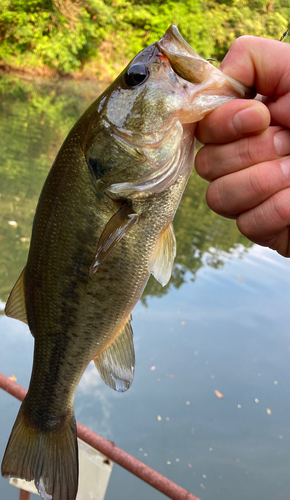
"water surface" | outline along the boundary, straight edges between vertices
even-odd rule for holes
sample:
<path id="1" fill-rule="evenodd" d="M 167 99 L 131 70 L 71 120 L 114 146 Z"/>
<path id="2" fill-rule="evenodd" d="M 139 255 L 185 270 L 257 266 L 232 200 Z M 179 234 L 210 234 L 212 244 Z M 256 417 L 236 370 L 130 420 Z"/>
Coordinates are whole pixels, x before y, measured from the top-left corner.
<path id="1" fill-rule="evenodd" d="M 219 218 L 208 209 L 204 200 L 206 182 L 192 175 L 174 221 L 178 250 L 172 278 L 168 286 L 163 289 L 154 279 L 150 279 L 142 299 L 133 311 L 133 324 L 136 353 L 136 373 L 134 383 L 126 394 L 117 394 L 104 384 L 93 365 L 89 365 L 77 391 L 75 406 L 76 418 L 82 423 L 204 500 L 288 500 L 290 488 L 289 464 L 290 452 L 289 416 L 290 356 L 289 311 L 290 262 L 271 251 L 252 245 L 238 233 L 234 221 Z M 37 82 L 26 82 L 5 77 L 0 80 L 0 305 L 2 312 L 10 291 L 26 262 L 34 212 L 43 182 L 65 136 L 80 114 L 100 91 L 96 86 L 57 82 L 44 85 Z M 27 388 L 30 376 L 34 341 L 26 325 L 0 315 L 0 371 L 8 376 L 15 375 L 19 383 Z M 115 464 L 105 500 L 161 500 L 164 496 Z M 13 397 L 0 390 L 0 447 L 2 456 L 20 404 Z M 18 498 L 18 491 L 0 478 L 0 499 L 13 500 Z M 223 398 L 216 397 L 215 390 L 223 394 Z"/>

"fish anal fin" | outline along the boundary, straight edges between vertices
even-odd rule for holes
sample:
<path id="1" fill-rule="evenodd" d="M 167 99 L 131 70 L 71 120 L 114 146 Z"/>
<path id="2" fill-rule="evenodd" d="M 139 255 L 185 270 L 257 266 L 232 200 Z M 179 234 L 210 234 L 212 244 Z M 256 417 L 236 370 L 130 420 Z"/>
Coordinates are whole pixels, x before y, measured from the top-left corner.
<path id="1" fill-rule="evenodd" d="M 96 272 L 100 264 L 107 258 L 117 245 L 138 222 L 141 216 L 133 212 L 127 204 L 123 204 L 121 208 L 113 215 L 106 225 L 99 239 L 93 263 L 90 269 L 90 273 L 91 275 Z"/>
<path id="2" fill-rule="evenodd" d="M 130 323 L 131 319 L 131 314 L 130 316 L 120 333 L 114 340 L 110 346 L 97 357 L 94 360 L 95 365 L 105 383 L 118 392 L 123 392 L 127 391 L 133 382 L 135 363 L 135 354 L 133 342 L 133 331 Z"/>
<path id="3" fill-rule="evenodd" d="M 7 302 L 5 308 L 5 312 L 6 316 L 19 320 L 27 324 L 27 320 L 25 300 L 25 289 L 24 282 L 25 272 L 25 268 L 24 268 L 18 279 L 15 284 L 10 294 Z"/>
<path id="4" fill-rule="evenodd" d="M 173 226 L 171 221 L 163 231 L 158 239 L 153 252 L 149 259 L 148 265 L 150 274 L 151 272 L 156 279 L 163 287 L 167 284 L 171 276 L 174 261 L 176 254 L 176 241 Z"/>

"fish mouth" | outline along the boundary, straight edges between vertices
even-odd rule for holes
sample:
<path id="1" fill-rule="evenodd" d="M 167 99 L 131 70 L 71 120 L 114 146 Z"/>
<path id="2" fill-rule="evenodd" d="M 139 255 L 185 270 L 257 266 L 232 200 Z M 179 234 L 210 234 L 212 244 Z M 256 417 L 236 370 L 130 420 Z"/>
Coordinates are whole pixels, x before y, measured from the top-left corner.
<path id="1" fill-rule="evenodd" d="M 161 53 L 167 57 L 174 71 L 185 80 L 193 84 L 203 84 L 203 92 L 215 90 L 215 95 L 226 95 L 232 98 L 254 98 L 256 94 L 255 89 L 250 89 L 222 72 L 216 68 L 208 61 L 199 56 L 183 38 L 175 25 L 171 25 L 156 44 Z"/>

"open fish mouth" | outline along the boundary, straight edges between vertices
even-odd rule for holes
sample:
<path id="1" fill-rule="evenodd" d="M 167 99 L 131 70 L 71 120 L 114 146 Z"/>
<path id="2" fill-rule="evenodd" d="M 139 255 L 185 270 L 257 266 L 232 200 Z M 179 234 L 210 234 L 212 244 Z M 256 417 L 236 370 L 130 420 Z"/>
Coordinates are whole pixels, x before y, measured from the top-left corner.
<path id="1" fill-rule="evenodd" d="M 152 166 L 152 172 L 135 182 L 128 182 L 111 184 L 108 190 L 110 194 L 124 196 L 138 196 L 150 193 L 159 193 L 173 184 L 182 172 L 191 168 L 193 161 L 193 155 L 192 150 L 188 157 L 186 141 L 181 144 L 181 138 L 186 135 L 184 134 L 186 124 L 192 124 L 202 119 L 205 115 L 224 103 L 235 98 L 253 98 L 256 94 L 255 90 L 247 87 L 223 73 L 206 60 L 199 56 L 181 36 L 176 26 L 172 25 L 155 45 L 159 51 L 159 57 L 164 60 L 180 78 L 175 92 L 183 94 L 183 104 L 176 115 L 179 121 L 178 137 L 175 137 L 176 147 L 165 163 Z"/>
<path id="2" fill-rule="evenodd" d="M 224 103 L 235 98 L 253 98 L 256 94 L 255 90 L 247 87 L 223 73 L 209 62 L 198 55 L 186 41 L 181 36 L 176 26 L 171 25 L 159 41 L 154 44 L 158 51 L 157 56 L 164 61 L 179 78 L 175 88 L 176 93 L 182 96 L 183 102 L 175 116 L 178 120 L 173 130 L 178 132 L 175 138 L 175 146 L 172 150 L 172 154 L 165 162 L 152 165 L 152 171 L 143 177 L 134 182 L 112 183 L 108 189 L 111 195 L 132 197 L 146 195 L 150 193 L 159 193 L 174 184 L 180 175 L 191 168 L 193 163 L 193 151 L 188 152 L 186 142 L 182 140 L 189 131 L 185 126 L 201 120 L 205 115 Z M 160 143 L 167 139 L 165 135 Z M 146 146 L 143 152 L 145 156 Z"/>
<path id="3" fill-rule="evenodd" d="M 209 85 L 210 81 L 219 94 L 220 95 L 224 94 L 229 96 L 230 94 L 234 97 L 247 98 L 254 98 L 256 94 L 255 89 L 250 89 L 222 72 L 197 54 L 187 42 L 183 39 L 175 25 L 171 25 L 162 37 L 156 44 L 159 49 L 168 59 L 174 71 L 185 80 L 195 84 L 200 84 L 207 81 L 208 90 L 210 90 Z M 218 92 L 219 88 L 222 92 Z"/>

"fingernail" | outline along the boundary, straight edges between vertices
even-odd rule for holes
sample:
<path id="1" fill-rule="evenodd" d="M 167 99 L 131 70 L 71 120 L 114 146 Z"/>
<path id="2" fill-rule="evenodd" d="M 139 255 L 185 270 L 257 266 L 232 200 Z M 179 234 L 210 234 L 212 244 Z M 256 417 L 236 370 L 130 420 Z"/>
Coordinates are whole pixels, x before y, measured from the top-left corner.
<path id="1" fill-rule="evenodd" d="M 233 126 L 237 133 L 242 134 L 257 132 L 266 128 L 268 124 L 269 120 L 268 111 L 261 106 L 254 105 L 246 108 L 240 111 L 234 115 L 233 122 Z"/>
<path id="2" fill-rule="evenodd" d="M 283 156 L 289 154 L 290 154 L 290 131 L 288 130 L 284 130 L 277 132 L 274 136 L 274 146 L 276 151 L 279 156 Z"/>
<path id="3" fill-rule="evenodd" d="M 280 163 L 282 171 L 285 176 L 287 180 L 290 180 L 290 157 L 287 158 L 282 160 Z"/>

